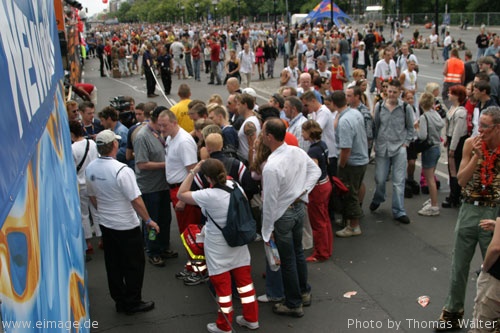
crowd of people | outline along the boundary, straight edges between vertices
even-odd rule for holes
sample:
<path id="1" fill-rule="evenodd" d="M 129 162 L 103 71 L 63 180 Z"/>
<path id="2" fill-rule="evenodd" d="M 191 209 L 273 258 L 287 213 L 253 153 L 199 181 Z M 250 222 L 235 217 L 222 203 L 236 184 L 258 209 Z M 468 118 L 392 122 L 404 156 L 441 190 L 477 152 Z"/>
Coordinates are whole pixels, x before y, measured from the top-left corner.
<path id="1" fill-rule="evenodd" d="M 92 215 L 96 237 L 102 235 L 110 291 L 118 312 L 134 313 L 153 309 L 155 303 L 143 301 L 140 294 L 144 269 L 143 246 L 150 265 L 162 267 L 167 259 L 179 256 L 170 246 L 171 203 L 177 218 L 180 235 L 192 224 L 203 224 L 208 274 L 190 261 L 175 276 L 189 286 L 211 281 L 220 307 L 217 322 L 206 325 L 209 332 L 230 332 L 233 318 L 231 276 L 243 305 L 243 315 L 235 317 L 237 323 L 250 329 L 259 329 L 257 302 L 275 302 L 274 313 L 302 318 L 305 306 L 311 306 L 311 289 L 307 276 L 307 263 L 322 263 L 332 256 L 335 223 L 341 225 L 336 237 L 360 236 L 366 190 L 363 179 L 371 159 L 375 166 L 375 191 L 368 207 L 373 213 L 387 200 L 386 185 L 390 178 L 392 189 L 391 209 L 394 220 L 406 225 L 411 222 L 403 202 L 421 191 L 430 195 L 417 214 L 437 217 L 441 208 L 459 207 L 449 298 L 438 321 L 444 330 L 458 327 L 463 314 L 465 289 L 471 259 L 478 242 L 486 259 L 482 278 L 498 285 L 499 254 L 488 248 L 500 206 L 499 158 L 500 146 L 500 110 L 498 106 L 500 37 L 490 35 L 487 47 L 473 60 L 472 53 L 466 50 L 464 62 L 446 34 L 442 83 L 428 83 L 423 90 L 418 84 L 419 62 L 412 50 L 414 43 L 406 41 L 399 28 L 389 42 L 370 24 L 362 31 L 348 27 L 328 29 L 321 24 L 292 30 L 289 39 L 284 30 L 270 31 L 234 26 L 224 30 L 152 26 L 123 26 L 113 31 L 95 30 L 101 75 L 116 68 L 124 77 L 134 72 L 145 77 L 148 98 L 156 98 L 156 74 L 161 77 L 164 93 L 171 94 L 172 73 L 181 81 L 177 92 L 180 102 L 168 108 L 151 101 L 137 104 L 127 96 L 127 113 L 135 115 L 128 127 L 121 123 L 124 111 L 108 106 L 94 116 L 96 106 L 90 102 L 68 102 L 67 107 L 82 204 L 82 220 L 87 240 L 92 237 L 89 220 Z M 257 297 L 251 278 L 250 254 L 246 245 L 236 251 L 228 246 L 214 222 L 224 225 L 229 197 L 222 187 L 241 188 L 254 210 L 260 240 L 275 242 L 282 262 L 278 272 L 266 267 L 266 291 Z M 224 85 L 229 96 L 224 104 L 221 95 L 213 95 L 208 102 L 193 99 L 189 79 L 200 81 L 203 70 L 211 76 L 208 84 Z M 439 206 L 435 170 L 444 144 L 448 159 L 450 194 Z M 256 92 L 250 86 L 257 66 L 259 81 L 279 77 L 279 86 L 266 103 L 257 105 Z M 289 63 L 280 73 L 274 72 L 276 58 L 282 54 Z M 347 188 L 347 194 L 339 196 L 331 177 L 337 177 Z M 431 59 L 440 60 L 435 50 L 441 42 L 430 35 Z M 473 316 L 494 320 L 478 302 Z M 422 176 L 415 180 L 415 163 L 421 152 Z M 112 197 L 117 203 L 112 210 L 104 208 Z M 312 249 L 311 255 L 306 257 L 303 249 Z M 132 246 L 123 250 L 123 241 Z"/>

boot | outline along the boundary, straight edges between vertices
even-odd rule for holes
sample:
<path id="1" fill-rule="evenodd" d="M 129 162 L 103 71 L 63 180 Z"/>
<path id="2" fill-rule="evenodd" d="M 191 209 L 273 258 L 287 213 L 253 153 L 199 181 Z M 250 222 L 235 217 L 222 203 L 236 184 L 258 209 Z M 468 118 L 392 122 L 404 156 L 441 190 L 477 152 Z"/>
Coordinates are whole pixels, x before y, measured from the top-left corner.
<path id="1" fill-rule="evenodd" d="M 460 329 L 462 328 L 459 321 L 463 319 L 464 312 L 463 310 L 458 312 L 449 312 L 443 309 L 441 314 L 437 322 L 438 326 L 434 328 L 436 332 L 437 331 L 446 331 Z"/>
<path id="2" fill-rule="evenodd" d="M 442 204 L 442 208 L 447 208 L 458 207 L 460 203 L 460 196 L 461 188 L 459 184 L 458 185 L 458 181 L 457 177 L 450 177 L 450 194 Z"/>

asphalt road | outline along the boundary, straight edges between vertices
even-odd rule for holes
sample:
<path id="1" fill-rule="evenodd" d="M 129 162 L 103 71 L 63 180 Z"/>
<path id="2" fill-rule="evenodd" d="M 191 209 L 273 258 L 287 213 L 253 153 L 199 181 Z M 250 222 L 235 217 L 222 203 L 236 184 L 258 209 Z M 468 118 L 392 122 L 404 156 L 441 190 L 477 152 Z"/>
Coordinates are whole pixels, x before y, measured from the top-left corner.
<path id="1" fill-rule="evenodd" d="M 323 263 L 309 265 L 309 281 L 312 287 L 313 305 L 305 310 L 305 316 L 299 319 L 277 316 L 272 313 L 270 304 L 260 304 L 260 332 L 431 332 L 432 322 L 438 318 L 447 293 L 453 241 L 453 233 L 458 209 L 442 209 L 440 217 L 423 217 L 416 214 L 428 196 L 421 195 L 405 200 L 405 206 L 412 223 L 408 225 L 402 225 L 392 219 L 390 201 L 385 203 L 374 213 L 369 213 L 368 206 L 374 191 L 374 165 L 369 165 L 365 179 L 367 193 L 364 204 L 365 217 L 361 220 L 362 236 L 348 239 L 335 238 L 333 258 Z M 91 318 L 99 323 L 98 332 L 206 332 L 206 323 L 215 321 L 217 308 L 205 285 L 187 287 L 173 276 L 182 268 L 186 258 L 180 240 L 175 220 L 172 221 L 172 245 L 180 254 L 179 258 L 168 260 L 165 268 L 154 267 L 147 263 L 143 292 L 144 299 L 156 301 L 156 309 L 147 313 L 131 316 L 116 313 L 108 291 L 102 251 L 97 250 L 88 264 L 88 287 L 91 309 Z M 85 81 L 95 84 L 98 89 L 98 110 L 106 105 L 113 96 L 132 95 L 137 103 L 146 101 L 145 82 L 137 76 L 121 79 L 99 78 L 97 59 L 90 59 L 85 66 Z M 442 64 L 431 64 L 429 50 L 415 50 L 420 66 L 419 85 L 422 89 L 429 81 L 442 82 Z M 207 85 L 208 79 L 203 73 L 201 82 L 174 79 L 172 93 L 176 92 L 180 82 L 190 83 L 193 98 L 205 100 L 213 93 L 218 93 L 225 99 L 228 95 L 226 88 Z M 251 244 L 253 277 L 258 296 L 264 292 L 265 282 L 261 275 L 265 271 L 263 246 L 261 242 Z M 476 254 L 471 269 L 466 301 L 465 318 L 471 318 L 475 288 L 475 270 L 481 265 L 480 257 Z M 278 79 L 261 81 L 254 80 L 251 85 L 259 95 L 259 103 L 264 103 L 279 86 Z M 475 53 L 474 40 L 478 30 L 463 31 L 452 28 L 451 33 L 456 39 L 459 35 Z M 446 166 L 442 160 L 438 168 L 438 174 L 442 185 L 439 196 L 441 202 L 448 193 Z M 423 295 L 430 296 L 430 303 L 425 308 L 417 304 L 417 298 Z M 357 291 L 356 295 L 349 298 L 342 296 L 348 291 Z M 241 314 L 241 306 L 235 301 L 235 314 Z M 281 70 L 283 62 L 279 59 L 276 63 L 276 71 Z M 162 97 L 155 97 L 157 103 L 167 105 Z M 387 182 L 388 198 L 391 198 L 391 183 Z M 404 31 L 407 38 L 414 32 L 412 28 Z M 235 326 L 237 332 L 247 331 Z"/>

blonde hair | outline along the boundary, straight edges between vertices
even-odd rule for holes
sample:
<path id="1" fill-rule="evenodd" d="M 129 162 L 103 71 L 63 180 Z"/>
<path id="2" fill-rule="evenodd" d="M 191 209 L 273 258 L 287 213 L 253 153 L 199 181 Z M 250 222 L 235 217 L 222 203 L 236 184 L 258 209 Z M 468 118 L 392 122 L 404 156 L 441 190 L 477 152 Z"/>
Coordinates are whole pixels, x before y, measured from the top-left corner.
<path id="1" fill-rule="evenodd" d="M 419 104 L 421 108 L 425 111 L 429 111 L 434 105 L 434 96 L 432 93 L 428 92 L 424 92 L 421 96 L 419 100 Z"/>

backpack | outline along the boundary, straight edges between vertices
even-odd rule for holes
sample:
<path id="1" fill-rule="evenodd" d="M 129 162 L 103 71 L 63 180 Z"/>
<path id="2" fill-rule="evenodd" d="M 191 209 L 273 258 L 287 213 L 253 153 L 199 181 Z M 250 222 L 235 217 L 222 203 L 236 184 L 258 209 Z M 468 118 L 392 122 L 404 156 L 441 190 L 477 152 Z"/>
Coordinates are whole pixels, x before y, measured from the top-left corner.
<path id="1" fill-rule="evenodd" d="M 222 148 L 222 153 L 227 157 L 235 158 L 236 159 L 240 161 L 247 167 L 249 166 L 249 163 L 246 157 L 242 154 L 232 145 L 228 144 Z M 229 171 L 228 169 L 225 170 Z"/>
<path id="2" fill-rule="evenodd" d="M 222 229 L 207 212 L 207 215 L 222 233 L 226 241 L 230 247 L 236 247 L 245 245 L 255 240 L 257 235 L 256 230 L 256 222 L 253 216 L 249 203 L 247 199 L 235 181 L 232 181 L 234 186 L 233 190 L 229 187 L 224 185 L 217 185 L 213 187 L 222 189 L 230 193 L 230 196 L 226 226 Z"/>

